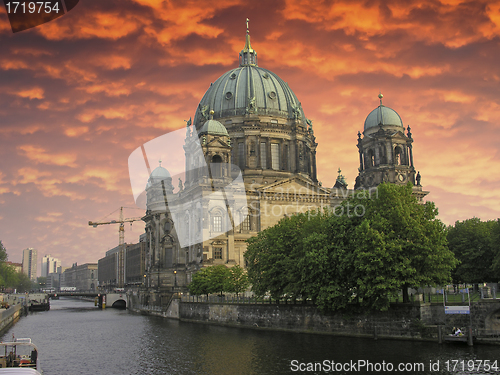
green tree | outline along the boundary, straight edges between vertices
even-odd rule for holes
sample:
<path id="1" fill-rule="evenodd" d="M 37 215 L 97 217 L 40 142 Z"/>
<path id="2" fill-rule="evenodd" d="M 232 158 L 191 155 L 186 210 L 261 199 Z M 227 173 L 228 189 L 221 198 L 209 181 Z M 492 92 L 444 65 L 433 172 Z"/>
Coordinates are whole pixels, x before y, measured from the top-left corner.
<path id="1" fill-rule="evenodd" d="M 0 262 L 6 262 L 8 259 L 8 255 L 6 249 L 3 244 L 1 240 L 0 241 Z"/>
<path id="2" fill-rule="evenodd" d="M 13 282 L 12 277 L 15 272 L 14 271 L 13 267 L 9 266 L 6 262 L 8 260 L 8 256 L 7 251 L 2 242 L 1 240 L 0 242 L 0 288 L 4 289 L 9 286 L 11 285 L 8 284 Z"/>
<path id="3" fill-rule="evenodd" d="M 259 235 L 248 240 L 248 248 L 245 254 L 248 264 L 248 274 L 254 291 L 258 294 L 270 293 L 272 297 L 279 298 L 284 295 L 311 299 L 322 309 L 334 310 L 345 308 L 355 301 L 360 301 L 361 306 L 366 309 L 379 310 L 388 309 L 391 295 L 398 294 L 402 289 L 407 302 L 407 287 L 412 286 L 442 284 L 451 280 L 450 271 L 456 264 L 456 260 L 447 247 L 444 225 L 436 219 L 437 211 L 432 203 L 419 204 L 412 194 L 412 185 L 402 186 L 383 184 L 378 187 L 376 194 L 371 196 L 362 191 L 349 198 L 332 212 L 311 212 L 282 219 L 277 225 L 262 231 Z"/>
<path id="4" fill-rule="evenodd" d="M 250 284 L 248 280 L 248 276 L 245 270 L 238 265 L 237 265 L 229 269 L 228 277 L 226 280 L 226 284 L 224 288 L 226 292 L 232 293 L 236 293 L 238 295 L 243 292 L 248 288 Z"/>
<path id="5" fill-rule="evenodd" d="M 223 292 L 226 291 L 226 286 L 230 277 L 230 270 L 224 265 L 217 265 L 201 269 L 201 270 L 194 274 L 191 282 L 188 287 L 191 294 L 198 295 L 206 294 L 207 296 L 212 293 L 218 293 L 222 296 Z"/>
<path id="6" fill-rule="evenodd" d="M 218 293 L 222 296 L 224 291 L 226 291 L 225 287 L 230 276 L 230 270 L 224 265 L 220 264 L 215 266 L 208 267 L 208 277 L 211 293 Z"/>
<path id="7" fill-rule="evenodd" d="M 19 279 L 18 274 L 15 270 L 13 266 L 10 265 L 5 262 L 0 262 L 0 286 L 3 290 L 6 288 L 11 287 L 15 287 Z"/>
<path id="8" fill-rule="evenodd" d="M 298 271 L 297 276 L 300 280 L 300 291 L 302 299 L 311 299 L 322 310 L 346 309 L 356 298 L 353 286 L 355 282 L 353 278 L 354 273 L 352 237 L 354 228 L 351 221 L 347 216 L 337 215 L 330 213 L 321 213 L 313 211 L 307 214 L 308 220 L 302 231 L 303 240 L 301 245 L 303 249 L 303 256 L 298 258 L 297 265 Z"/>
<path id="9" fill-rule="evenodd" d="M 28 292 L 33 289 L 34 286 L 32 281 L 31 281 L 27 275 L 22 272 L 18 272 L 17 275 L 17 280 L 16 285 L 12 286 L 16 288 L 18 293 L 21 293 Z"/>
<path id="10" fill-rule="evenodd" d="M 354 221 L 359 222 L 356 237 L 356 251 L 360 254 L 360 244 L 367 240 L 363 235 L 368 235 L 368 239 L 376 241 L 377 245 L 375 252 L 378 258 L 378 271 L 372 269 L 372 277 L 367 279 L 363 270 L 374 266 L 367 264 L 371 259 L 366 257 L 357 264 L 356 270 L 362 272 L 366 282 L 370 282 L 374 285 L 386 286 L 386 291 L 390 294 L 396 292 L 394 288 L 402 289 L 404 301 L 408 302 L 407 287 L 416 287 L 428 285 L 442 285 L 451 281 L 451 270 L 456 266 L 457 262 L 451 251 L 447 248 L 446 231 L 444 224 L 436 218 L 438 212 L 433 202 L 419 204 L 416 197 L 412 195 L 412 185 L 399 186 L 392 184 L 380 184 L 377 189 L 376 195 L 368 199 L 360 199 L 356 198 L 348 201 L 353 205 L 363 205 L 366 213 L 360 217 L 353 216 Z M 369 296 L 377 298 L 377 294 L 373 295 L 372 289 Z M 377 276 L 378 272 L 385 277 Z M 378 297 L 383 298 L 379 292 Z"/>
<path id="11" fill-rule="evenodd" d="M 491 269 L 492 273 L 492 280 L 496 281 L 500 280 L 500 219 L 497 219 L 496 224 L 493 229 L 492 234 L 492 248 L 494 253 L 494 257 L 493 262 Z"/>
<path id="12" fill-rule="evenodd" d="M 457 221 L 453 227 L 449 227 L 447 231 L 447 237 L 450 250 L 453 252 L 460 263 L 453 272 L 453 279 L 455 283 L 478 283 L 492 281 L 497 282 L 499 277 L 495 277 L 495 266 L 493 266 L 497 254 L 496 243 L 497 229 L 500 224 L 496 221 L 482 221 L 478 218 L 473 218 L 462 221 Z"/>
<path id="13" fill-rule="evenodd" d="M 194 274 L 191 282 L 188 286 L 189 292 L 194 295 L 202 295 L 204 294 L 208 296 L 212 292 L 210 288 L 209 275 L 209 268 L 203 268 Z"/>
<path id="14" fill-rule="evenodd" d="M 6 263 L 8 259 L 8 255 L 6 249 L 0 240 L 0 287 L 3 291 L 6 288 L 12 288 L 16 290 L 21 293 L 31 290 L 33 286 L 31 280 L 22 271 L 20 272 L 15 271 L 15 268 L 11 265 Z"/>
<path id="15" fill-rule="evenodd" d="M 285 294 L 294 297 L 301 294 L 300 272 L 297 263 L 303 254 L 303 248 L 302 243 L 304 226 L 307 222 L 307 215 L 302 214 L 284 218 L 276 225 L 260 232 L 258 235 L 247 240 L 248 246 L 244 256 L 248 264 L 247 270 L 249 279 L 252 285 L 252 289 L 256 294 L 261 296 L 269 292 L 273 299 L 279 299 Z"/>

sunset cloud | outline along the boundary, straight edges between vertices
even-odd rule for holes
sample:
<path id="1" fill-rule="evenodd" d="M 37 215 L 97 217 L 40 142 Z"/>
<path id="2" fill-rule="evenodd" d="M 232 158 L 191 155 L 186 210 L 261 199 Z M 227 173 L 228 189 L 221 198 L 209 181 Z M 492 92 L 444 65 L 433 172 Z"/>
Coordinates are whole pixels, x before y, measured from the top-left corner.
<path id="1" fill-rule="evenodd" d="M 394 0 L 344 0 L 208 1 L 109 0 L 82 2 L 68 15 L 21 33 L 12 34 L 5 12 L 0 9 L 0 102 L 0 215 L 2 219 L 0 238 L 18 262 L 22 248 L 32 246 L 60 257 L 64 263 L 95 261 L 118 242 L 117 227 L 88 228 L 87 221 L 105 217 L 121 206 L 133 207 L 127 164 L 129 154 L 141 145 L 168 132 L 183 128 L 211 83 L 227 71 L 238 66 L 238 54 L 245 44 L 246 18 L 250 19 L 251 42 L 258 55 L 259 65 L 279 75 L 297 95 L 307 117 L 313 120 L 317 139 L 318 175 L 324 186 L 332 187 L 339 167 L 352 188 L 360 161 L 355 141 L 367 115 L 379 104 L 379 89 L 384 95 L 383 103 L 397 111 L 413 132 L 415 166 L 421 172 L 423 185 L 439 209 L 441 219 L 447 224 L 474 216 L 489 219 L 500 217 L 500 175 L 500 72 L 497 65 L 500 60 L 500 1 L 420 0 L 405 2 Z M 136 242 L 143 229 L 137 222 L 126 234 L 126 242 Z M 141 216 L 140 210 L 128 216 Z"/>
<path id="2" fill-rule="evenodd" d="M 42 88 L 36 87 L 35 88 L 19 91 L 15 94 L 23 98 L 36 99 L 43 99 L 44 97 L 44 91 Z"/>
<path id="3" fill-rule="evenodd" d="M 18 148 L 24 156 L 25 156 L 36 163 L 52 164 L 54 165 L 63 166 L 76 167 L 75 161 L 76 159 L 76 155 L 70 154 L 49 153 L 43 148 L 31 145 L 19 145 Z"/>

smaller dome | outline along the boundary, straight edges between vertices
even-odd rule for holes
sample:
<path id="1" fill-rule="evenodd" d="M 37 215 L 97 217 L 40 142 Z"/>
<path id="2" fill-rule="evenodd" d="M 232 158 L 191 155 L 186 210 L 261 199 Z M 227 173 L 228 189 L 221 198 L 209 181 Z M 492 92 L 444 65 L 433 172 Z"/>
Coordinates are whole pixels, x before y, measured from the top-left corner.
<path id="1" fill-rule="evenodd" d="M 167 179 L 171 179 L 171 176 L 167 169 L 161 166 L 161 159 L 160 161 L 160 165 L 152 171 L 152 172 L 149 177 L 146 187 L 146 189 L 162 181 Z"/>
<path id="2" fill-rule="evenodd" d="M 230 137 L 225 126 L 218 121 L 217 120 L 209 119 L 204 124 L 200 130 L 199 135 L 207 134 L 214 135 L 226 136 Z"/>
<path id="3" fill-rule="evenodd" d="M 167 169 L 161 166 L 158 166 L 158 167 L 154 169 L 150 176 L 150 179 L 161 180 L 168 178 L 172 177 L 171 176 Z"/>
<path id="4" fill-rule="evenodd" d="M 389 125 L 403 127 L 403 123 L 401 118 L 397 112 L 390 108 L 383 105 L 380 105 L 371 112 L 367 117 L 364 124 L 364 130 L 375 127 L 379 127 L 379 124 L 384 125 Z"/>

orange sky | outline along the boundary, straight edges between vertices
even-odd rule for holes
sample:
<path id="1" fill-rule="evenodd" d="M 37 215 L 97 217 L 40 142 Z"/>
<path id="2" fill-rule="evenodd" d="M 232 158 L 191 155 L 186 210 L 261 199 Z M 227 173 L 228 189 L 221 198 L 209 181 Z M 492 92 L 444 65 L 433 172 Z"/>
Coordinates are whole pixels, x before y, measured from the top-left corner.
<path id="1" fill-rule="evenodd" d="M 238 65 L 238 53 L 244 46 L 245 19 L 249 17 L 252 46 L 258 53 L 259 65 L 278 74 L 296 93 L 307 117 L 313 120 L 318 145 L 318 175 L 324 186 L 333 186 L 339 166 L 352 188 L 359 164 L 356 140 L 368 113 L 377 106 L 379 89 L 384 95 L 384 104 L 396 110 L 413 132 L 415 165 L 422 175 L 422 184 L 439 209 L 441 220 L 447 224 L 475 216 L 484 220 L 500 218 L 500 63 L 500 2 L 447 0 L 419 1 L 320 1 L 314 0 L 254 1 L 195 1 L 109 0 L 105 1 L 82 1 L 67 15 L 36 28 L 12 34 L 4 8 L 0 8 L 0 235 L 12 261 L 21 261 L 23 247 L 36 247 L 39 255 L 50 254 L 62 260 L 64 264 L 95 262 L 118 243 L 118 226 L 88 227 L 88 220 L 99 220 L 122 206 L 134 207 L 127 166 L 129 154 L 146 141 L 185 126 L 184 120 L 194 116 L 197 105 L 207 88 L 224 72 Z M 126 227 L 125 242 L 137 242 L 143 227 L 140 222 Z M 128 209 L 125 216 L 141 216 L 143 211 Z"/>

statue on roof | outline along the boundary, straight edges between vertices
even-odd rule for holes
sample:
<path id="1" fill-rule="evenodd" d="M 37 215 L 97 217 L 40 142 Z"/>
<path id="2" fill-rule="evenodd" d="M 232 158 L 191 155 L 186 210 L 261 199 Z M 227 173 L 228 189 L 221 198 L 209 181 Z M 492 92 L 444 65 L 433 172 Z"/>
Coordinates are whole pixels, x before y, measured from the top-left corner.
<path id="1" fill-rule="evenodd" d="M 191 116 L 189 120 L 184 120 L 186 123 L 186 135 L 188 138 L 191 134 L 191 130 L 190 127 L 192 123 L 192 121 Z"/>
<path id="2" fill-rule="evenodd" d="M 306 122 L 308 126 L 308 131 L 313 134 L 313 121 L 307 118 L 306 117 Z"/>
<path id="3" fill-rule="evenodd" d="M 204 119 L 206 122 L 209 118 L 209 106 L 207 105 L 203 105 L 202 107 L 200 103 L 199 110 L 200 108 L 200 113 L 201 115 Z"/>
<path id="4" fill-rule="evenodd" d="M 338 175 L 334 187 L 335 188 L 347 189 L 348 184 L 346 183 L 345 178 L 346 177 L 341 174 L 341 170 L 339 167 L 338 171 Z"/>

